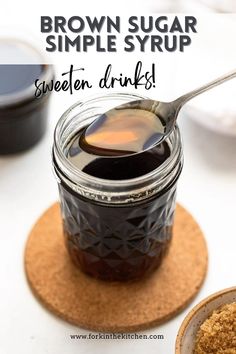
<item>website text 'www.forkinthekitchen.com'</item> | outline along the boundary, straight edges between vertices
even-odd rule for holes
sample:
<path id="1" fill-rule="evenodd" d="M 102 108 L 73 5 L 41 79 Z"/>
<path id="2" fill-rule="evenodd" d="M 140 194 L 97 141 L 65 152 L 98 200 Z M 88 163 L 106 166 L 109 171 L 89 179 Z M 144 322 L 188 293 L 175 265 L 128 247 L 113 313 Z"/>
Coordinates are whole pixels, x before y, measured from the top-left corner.
<path id="1" fill-rule="evenodd" d="M 129 339 L 142 340 L 148 340 L 152 339 L 157 340 L 165 340 L 164 335 L 160 334 L 151 334 L 147 335 L 147 334 L 127 333 L 89 333 L 85 334 L 70 334 L 70 339 L 75 340 L 96 340 L 100 339 L 107 340 L 125 340 Z"/>

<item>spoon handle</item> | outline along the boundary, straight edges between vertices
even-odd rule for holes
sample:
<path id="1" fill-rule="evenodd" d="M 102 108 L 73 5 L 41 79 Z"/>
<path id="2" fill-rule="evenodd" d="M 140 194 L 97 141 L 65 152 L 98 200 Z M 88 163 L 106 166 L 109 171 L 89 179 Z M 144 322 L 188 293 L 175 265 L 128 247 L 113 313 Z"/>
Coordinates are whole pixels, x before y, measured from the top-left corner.
<path id="1" fill-rule="evenodd" d="M 219 85 L 231 79 L 236 77 L 236 70 L 234 70 L 230 72 L 206 84 L 197 89 L 194 90 L 184 95 L 183 95 L 174 101 L 174 104 L 176 108 L 177 114 L 179 111 L 186 102 L 187 102 L 198 95 Z"/>

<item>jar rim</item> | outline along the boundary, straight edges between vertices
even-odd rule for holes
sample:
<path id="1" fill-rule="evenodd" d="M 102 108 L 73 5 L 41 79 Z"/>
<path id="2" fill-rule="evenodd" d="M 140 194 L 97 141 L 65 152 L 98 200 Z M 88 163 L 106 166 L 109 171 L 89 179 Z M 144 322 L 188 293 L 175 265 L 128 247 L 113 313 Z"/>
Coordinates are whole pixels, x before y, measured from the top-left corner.
<path id="1" fill-rule="evenodd" d="M 72 105 L 70 108 L 65 111 L 57 123 L 54 133 L 53 158 L 57 166 L 55 167 L 57 178 L 62 179 L 73 189 L 76 190 L 76 184 L 80 186 L 82 185 L 88 192 L 92 190 L 99 194 L 97 189 L 101 189 L 101 193 L 107 192 L 113 194 L 109 197 L 116 197 L 126 195 L 128 191 L 140 190 L 140 192 L 152 181 L 155 185 L 156 179 L 164 175 L 168 169 L 172 171 L 176 164 L 176 161 L 180 160 L 182 156 L 181 140 L 178 125 L 170 135 L 167 140 L 169 140 L 174 137 L 177 141 L 170 156 L 159 166 L 155 169 L 141 176 L 129 179 L 115 180 L 105 179 L 92 176 L 82 171 L 72 164 L 66 157 L 64 153 L 64 149 L 60 143 L 61 132 L 65 129 L 69 115 L 77 108 L 83 108 L 83 106 L 97 101 L 101 101 L 110 99 L 129 99 L 129 101 L 149 98 L 132 93 L 128 93 L 114 92 L 109 94 L 99 96 L 97 95 L 93 95 Z M 124 193 L 124 188 L 126 189 Z"/>

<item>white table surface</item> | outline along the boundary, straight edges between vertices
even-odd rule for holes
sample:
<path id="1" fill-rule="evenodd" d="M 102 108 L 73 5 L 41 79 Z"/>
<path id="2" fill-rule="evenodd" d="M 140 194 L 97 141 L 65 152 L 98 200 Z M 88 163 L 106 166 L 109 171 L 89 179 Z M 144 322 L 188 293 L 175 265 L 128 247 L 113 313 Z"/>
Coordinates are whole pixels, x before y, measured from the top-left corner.
<path id="1" fill-rule="evenodd" d="M 150 354 L 174 354 L 174 342 L 179 327 L 186 314 L 195 304 L 208 295 L 218 290 L 236 285 L 236 261 L 235 252 L 236 248 L 235 225 L 236 195 L 236 139 L 221 136 L 204 129 L 186 117 L 183 110 L 180 125 L 184 143 L 185 164 L 178 186 L 178 201 L 191 212 L 204 231 L 209 250 L 209 268 L 207 278 L 200 292 L 189 307 L 175 318 L 163 325 L 142 333 L 164 335 L 164 340 L 70 340 L 70 334 L 81 334 L 89 332 L 64 322 L 47 311 L 33 296 L 25 278 L 23 263 L 23 255 L 28 233 L 36 220 L 46 208 L 50 206 L 58 197 L 56 182 L 52 173 L 50 152 L 54 126 L 61 113 L 77 100 L 74 96 L 54 94 L 52 98 L 49 117 L 49 128 L 43 140 L 30 151 L 18 155 L 0 158 L 0 271 L 0 354 L 62 354 L 66 353 L 71 354 L 113 354 L 133 352 L 139 354 L 146 352 Z M 159 87 L 163 87 L 163 91 L 159 91 L 160 98 L 174 98 L 167 94 L 170 89 L 168 82 L 164 85 L 164 72 L 162 77 L 163 64 L 158 57 L 158 64 L 162 69 L 159 74 Z M 184 78 L 186 83 L 190 74 L 190 69 Z M 9 13 L 10 9 L 10 2 L 5 5 Z M 55 9 L 51 9 L 51 13 L 55 13 Z M 164 62 L 167 67 L 169 62 Z M 176 90 L 175 94 L 180 93 Z"/>
<path id="2" fill-rule="evenodd" d="M 23 266 L 23 253 L 28 234 L 32 226 L 41 213 L 58 198 L 56 183 L 51 169 L 50 152 L 54 125 L 61 113 L 74 101 L 74 97 L 67 97 L 63 102 L 54 94 L 50 111 L 50 126 L 44 139 L 35 147 L 31 151 L 14 156 L 0 158 L 0 213 L 1 235 L 0 260 L 1 266 L 0 291 L 0 354 L 7 354 L 19 353 L 24 354 L 40 354 L 44 353 L 57 354 L 109 353 L 113 354 L 122 352 L 127 353 L 131 351 L 141 354 L 144 350 L 151 354 L 157 353 L 161 354 L 174 353 L 174 344 L 177 331 L 184 317 L 191 307 L 203 298 L 217 290 L 236 285 L 236 260 L 235 253 L 236 245 L 235 228 L 236 170 L 236 140 L 214 134 L 198 126 L 185 116 L 183 111 L 180 123 L 184 143 L 185 163 L 178 187 L 178 201 L 192 213 L 200 225 L 205 234 L 209 249 L 209 269 L 206 281 L 199 294 L 188 308 L 174 319 L 161 326 L 148 331 L 146 333 L 164 334 L 165 340 L 71 340 L 69 335 L 86 333 L 86 331 L 66 323 L 45 310 L 32 294 L 26 281 Z"/>

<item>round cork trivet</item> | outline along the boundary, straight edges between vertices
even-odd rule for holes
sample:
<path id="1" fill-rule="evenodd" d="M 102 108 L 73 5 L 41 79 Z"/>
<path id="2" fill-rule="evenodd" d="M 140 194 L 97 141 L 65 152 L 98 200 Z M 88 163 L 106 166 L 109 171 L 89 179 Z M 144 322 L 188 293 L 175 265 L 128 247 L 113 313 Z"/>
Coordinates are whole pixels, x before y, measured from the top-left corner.
<path id="1" fill-rule="evenodd" d="M 206 275 L 208 254 L 204 237 L 199 227 L 191 215 L 182 207 L 177 205 L 174 228 L 174 233 L 169 252 L 159 269 L 150 276 L 138 281 L 121 283 L 100 281 L 84 274 L 71 262 L 64 244 L 59 204 L 57 202 L 43 214 L 32 229 L 27 242 L 25 254 L 25 267 L 28 281 L 34 293 L 49 310 L 69 322 L 88 329 L 103 332 L 129 332 L 148 328 L 161 323 L 173 317 L 189 304 L 200 288 Z"/>

